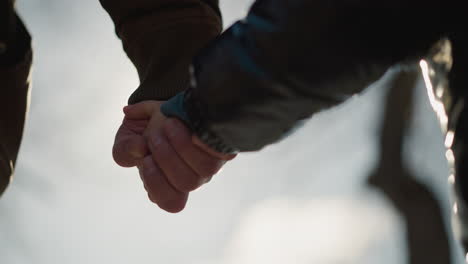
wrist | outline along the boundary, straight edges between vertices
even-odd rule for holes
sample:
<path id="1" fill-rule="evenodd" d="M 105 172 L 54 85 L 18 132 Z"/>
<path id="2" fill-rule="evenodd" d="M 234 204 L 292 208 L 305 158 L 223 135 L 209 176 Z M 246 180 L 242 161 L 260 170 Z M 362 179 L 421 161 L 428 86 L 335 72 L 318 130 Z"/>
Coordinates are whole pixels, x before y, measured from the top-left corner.
<path id="1" fill-rule="evenodd" d="M 188 115 L 186 111 L 184 103 L 186 96 L 186 92 L 181 92 L 176 95 L 161 105 L 161 112 L 165 115 L 169 117 L 175 117 L 179 119 L 192 129 L 192 126 Z"/>
<path id="2" fill-rule="evenodd" d="M 195 88 L 191 87 L 185 91 L 178 94 L 161 105 L 161 112 L 168 117 L 172 117 L 177 118 L 185 123 L 197 136 L 202 142 L 212 149 L 220 153 L 227 154 L 233 154 L 239 152 L 235 147 L 229 145 L 218 135 L 210 130 L 207 122 L 204 118 L 199 103 L 195 96 L 194 89 Z"/>

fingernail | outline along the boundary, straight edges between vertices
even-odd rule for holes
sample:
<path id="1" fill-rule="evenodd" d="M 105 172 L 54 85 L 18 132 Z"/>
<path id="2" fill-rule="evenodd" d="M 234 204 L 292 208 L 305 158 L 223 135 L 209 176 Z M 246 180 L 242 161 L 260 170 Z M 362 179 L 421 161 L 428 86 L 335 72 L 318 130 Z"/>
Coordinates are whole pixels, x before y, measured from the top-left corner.
<path id="1" fill-rule="evenodd" d="M 131 151 L 129 152 L 130 154 L 135 160 L 143 158 L 145 156 L 141 153 L 136 151 Z"/>
<path id="2" fill-rule="evenodd" d="M 144 156 L 138 149 L 134 149 L 137 147 L 129 142 L 124 147 L 126 152 L 129 153 L 130 156 L 135 159 L 140 159 L 144 157 Z"/>

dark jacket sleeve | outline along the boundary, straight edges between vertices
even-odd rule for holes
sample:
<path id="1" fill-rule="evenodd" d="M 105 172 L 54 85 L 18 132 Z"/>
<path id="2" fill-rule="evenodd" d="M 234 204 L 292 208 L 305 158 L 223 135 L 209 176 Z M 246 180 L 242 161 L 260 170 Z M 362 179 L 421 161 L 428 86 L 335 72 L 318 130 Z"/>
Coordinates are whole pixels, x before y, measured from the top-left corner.
<path id="1" fill-rule="evenodd" d="M 23 133 L 24 125 L 28 103 L 30 78 L 29 78 L 32 60 L 31 41 L 30 36 L 25 27 L 19 18 L 14 12 L 13 7 L 13 1 L 9 1 L 7 6 L 1 6 L 0 15 L 0 88 L 2 93 L 0 107 L 0 197 L 5 190 L 11 180 L 18 154 Z"/>
<path id="2" fill-rule="evenodd" d="M 244 20 L 238 22 L 196 57 L 193 63 L 193 80 L 191 86 L 178 100 L 181 107 L 168 104 L 164 107 L 167 114 L 178 116 L 177 112 L 184 112 L 187 122 L 203 141 L 219 151 L 225 152 L 257 150 L 282 138 L 302 120 L 321 110 L 337 105 L 378 79 L 391 66 L 397 63 L 421 58 L 433 43 L 446 33 L 452 23 L 445 11 L 450 10 L 449 1 L 442 2 L 436 1 L 361 1 L 257 0 Z"/>
<path id="3" fill-rule="evenodd" d="M 178 92 L 187 88 L 189 76 L 188 68 L 195 54 L 222 31 L 222 23 L 217 0 L 100 0 L 101 4 L 110 15 L 115 25 L 116 33 L 122 41 L 125 52 L 136 67 L 140 80 L 140 85 L 130 98 L 128 103 L 134 103 L 144 100 L 164 100 L 173 96 Z"/>

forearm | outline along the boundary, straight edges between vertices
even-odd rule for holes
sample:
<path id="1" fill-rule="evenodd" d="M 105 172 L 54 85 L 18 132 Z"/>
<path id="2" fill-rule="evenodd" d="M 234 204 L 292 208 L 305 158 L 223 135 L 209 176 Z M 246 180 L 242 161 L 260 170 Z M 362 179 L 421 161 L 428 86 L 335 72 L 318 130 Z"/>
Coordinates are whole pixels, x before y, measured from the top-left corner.
<path id="1" fill-rule="evenodd" d="M 140 85 L 128 102 L 133 103 L 145 100 L 165 100 L 173 96 L 187 87 L 189 80 L 188 67 L 195 54 L 204 46 L 214 38 L 219 35 L 222 29 L 221 17 L 217 5 L 217 1 L 211 0 L 182 0 L 178 1 L 168 0 L 138 0 L 134 1 L 122 0 L 100 0 L 103 6 L 107 10 L 114 22 L 117 34 L 121 39 L 126 53 L 137 69 L 140 80 Z"/>
<path id="2" fill-rule="evenodd" d="M 435 14 L 443 14 L 442 5 L 428 6 L 422 1 L 414 1 L 409 4 L 397 1 L 388 6 L 380 4 L 337 1 L 323 3 L 319 1 L 291 0 L 258 0 L 245 20 L 237 23 L 194 60 L 194 86 L 188 93 L 188 98 L 184 99 L 184 106 L 191 126 L 205 142 L 220 151 L 246 151 L 257 150 L 282 138 L 301 120 L 317 112 L 340 103 L 375 81 L 391 66 L 400 62 L 414 60 L 424 55 L 432 44 L 447 32 L 450 23 L 440 16 L 435 19 Z"/>

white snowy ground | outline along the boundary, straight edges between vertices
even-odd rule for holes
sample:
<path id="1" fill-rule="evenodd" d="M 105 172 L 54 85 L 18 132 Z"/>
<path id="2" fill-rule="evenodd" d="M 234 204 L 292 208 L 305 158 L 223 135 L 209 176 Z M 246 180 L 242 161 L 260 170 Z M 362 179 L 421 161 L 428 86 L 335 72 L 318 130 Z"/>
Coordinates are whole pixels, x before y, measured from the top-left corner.
<path id="1" fill-rule="evenodd" d="M 326 263 L 387 264 L 404 263 L 406 252 L 402 221 L 383 196 L 364 185 L 378 152 L 376 138 L 380 120 L 384 81 L 340 107 L 316 116 L 294 135 L 283 142 L 256 153 L 242 155 L 230 164 L 208 185 L 193 194 L 185 211 L 177 215 L 166 214 L 148 201 L 135 169 L 124 169 L 114 165 L 110 154 L 115 131 L 122 117 L 121 108 L 137 84 L 137 75 L 122 51 L 109 19 L 96 0 L 35 0 L 31 1 L 19 0 L 19 8 L 34 37 L 36 55 L 31 109 L 15 181 L 0 202 L 0 264 L 7 264 L 159 263 L 180 264 Z M 446 170 L 441 135 L 424 93 L 420 85 L 414 129 L 408 139 L 409 159 L 413 167 L 438 194 L 448 213 Z M 227 26 L 245 13 L 250 0 L 225 0 L 222 4 Z"/>

